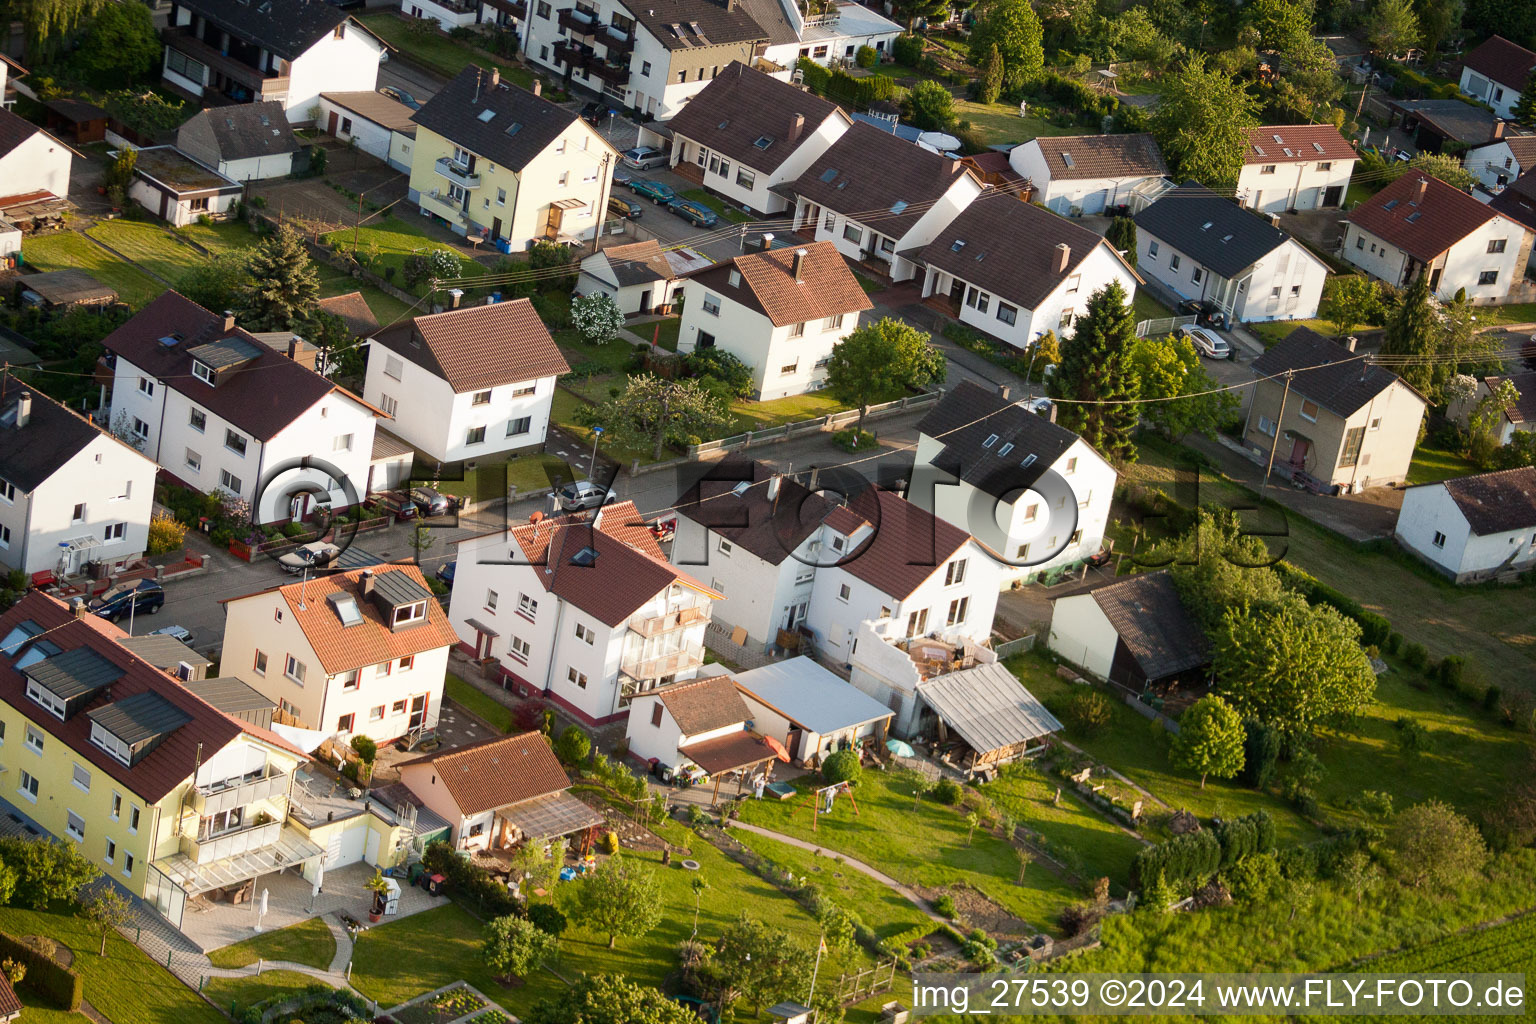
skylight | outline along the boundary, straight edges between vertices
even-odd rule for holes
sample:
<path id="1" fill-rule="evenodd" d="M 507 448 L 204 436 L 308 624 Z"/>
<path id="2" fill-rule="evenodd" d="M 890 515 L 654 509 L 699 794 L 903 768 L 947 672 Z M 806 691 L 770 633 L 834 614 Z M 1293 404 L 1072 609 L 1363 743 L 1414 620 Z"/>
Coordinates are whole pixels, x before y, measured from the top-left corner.
<path id="1" fill-rule="evenodd" d="M 505 129 L 505 134 L 509 136 L 509 137 L 514 136 L 521 130 L 522 126 L 520 123 L 514 122 Z"/>
<path id="2" fill-rule="evenodd" d="M 14 667 L 18 669 L 23 669 L 46 659 L 62 653 L 62 649 L 47 639 L 35 641 L 16 661 Z"/>
<path id="3" fill-rule="evenodd" d="M 1324 147 L 1319 143 L 1314 141 L 1312 145 L 1315 151 L 1320 154 L 1324 153 Z"/>
<path id="4" fill-rule="evenodd" d="M 999 435 L 994 433 L 989 435 L 985 440 L 982 445 L 983 448 L 989 449 L 999 440 Z"/>
<path id="5" fill-rule="evenodd" d="M 158 339 L 160 345 L 166 347 L 173 347 L 183 340 L 179 334 L 171 334 Z"/>
<path id="6" fill-rule="evenodd" d="M 478 116 L 478 120 L 483 123 L 487 123 L 494 119 L 495 113 L 493 109 L 487 108 L 482 110 Z"/>
<path id="7" fill-rule="evenodd" d="M 1021 463 L 1021 468 L 1029 468 L 1037 459 L 1037 455 L 1033 454 L 1030 454 L 1023 459 Z"/>
<path id="8" fill-rule="evenodd" d="M 1416 211 L 1408 215 L 1407 222 L 1412 223 L 1417 221 L 1421 215 L 1421 211 Z"/>
<path id="9" fill-rule="evenodd" d="M 1392 199 L 1385 204 L 1384 209 L 1389 211 L 1395 209 L 1399 202 L 1397 199 Z"/>
<path id="10" fill-rule="evenodd" d="M 729 120 L 727 119 L 721 121 L 717 126 L 718 129 L 722 130 L 729 126 Z"/>
<path id="11" fill-rule="evenodd" d="M 1272 138 L 1277 145 L 1283 145 L 1283 140 L 1281 136 L 1277 134 L 1273 134 Z"/>
<path id="12" fill-rule="evenodd" d="M 958 239 L 951 245 L 951 252 L 959 252 L 964 248 L 967 243 L 964 239 Z"/>
<path id="13" fill-rule="evenodd" d="M 355 598 L 352 594 L 340 590 L 327 595 L 327 599 L 334 609 L 344 628 L 359 624 L 364 621 Z"/>
<path id="14" fill-rule="evenodd" d="M 904 200 L 897 200 L 890 208 L 890 214 L 899 214 L 908 208 L 908 202 Z"/>
<path id="15" fill-rule="evenodd" d="M 11 629 L 0 643 L 0 654 L 13 655 L 19 647 L 31 638 L 43 632 L 42 627 L 32 620 L 25 620 Z"/>
<path id="16" fill-rule="evenodd" d="M 759 149 L 766 149 L 773 143 L 774 139 L 771 137 L 764 135 L 758 138 L 754 143 L 754 146 Z"/>
<path id="17" fill-rule="evenodd" d="M 732 487 L 732 493 L 736 496 L 741 496 L 748 490 L 751 485 L 749 481 L 739 481 Z"/>
<path id="18" fill-rule="evenodd" d="M 1075 161 L 1073 157 L 1069 152 L 1063 151 L 1061 154 L 1062 159 L 1066 167 L 1071 168 L 1075 168 Z"/>
<path id="19" fill-rule="evenodd" d="M 1290 147 L 1285 147 L 1283 150 L 1284 154 L 1287 158 L 1291 158 L 1295 155 Z"/>
<path id="20" fill-rule="evenodd" d="M 825 183 L 829 183 L 837 177 L 839 173 L 838 169 L 829 168 L 820 176 L 820 180 Z"/>
<path id="21" fill-rule="evenodd" d="M 583 548 L 574 555 L 571 560 L 572 564 L 584 567 L 590 567 L 594 564 L 598 554 L 595 548 L 588 546 Z"/>
<path id="22" fill-rule="evenodd" d="M 1213 226 L 1213 222 L 1207 221 L 1203 223 L 1201 230 L 1209 230 Z"/>
<path id="23" fill-rule="evenodd" d="M 1262 147 L 1255 143 L 1252 147 L 1256 154 L 1261 157 L 1265 157 L 1267 155 Z"/>
<path id="24" fill-rule="evenodd" d="M 999 449 L 998 453 L 1000 457 L 1005 457 L 1012 451 L 1015 446 L 1012 442 L 1006 443 Z"/>

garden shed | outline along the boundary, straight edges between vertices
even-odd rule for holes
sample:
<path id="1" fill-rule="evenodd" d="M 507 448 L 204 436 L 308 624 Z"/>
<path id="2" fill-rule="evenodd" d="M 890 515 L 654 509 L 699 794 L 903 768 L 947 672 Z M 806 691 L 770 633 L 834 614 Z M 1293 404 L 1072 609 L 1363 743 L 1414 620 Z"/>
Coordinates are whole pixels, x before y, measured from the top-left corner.
<path id="1" fill-rule="evenodd" d="M 1054 598 L 1049 644 L 1051 650 L 1096 677 L 1116 683 L 1138 694 L 1151 688 L 1166 689 L 1185 679 L 1202 683 L 1212 657 L 1206 635 L 1185 607 L 1168 571 L 1135 575 L 1083 593 Z"/>
<path id="2" fill-rule="evenodd" d="M 917 684 L 917 697 L 935 715 L 937 737 L 941 748 L 955 736 L 970 749 L 951 759 L 958 765 L 976 771 L 1014 761 L 1028 753 L 1043 738 L 1062 729 L 1061 723 L 1002 665 L 994 662 L 931 678 Z"/>

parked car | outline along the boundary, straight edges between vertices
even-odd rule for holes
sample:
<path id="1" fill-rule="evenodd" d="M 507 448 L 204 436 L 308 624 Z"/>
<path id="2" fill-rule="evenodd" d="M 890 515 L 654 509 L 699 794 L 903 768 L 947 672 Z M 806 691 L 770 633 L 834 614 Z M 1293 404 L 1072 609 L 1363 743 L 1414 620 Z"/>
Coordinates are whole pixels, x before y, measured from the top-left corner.
<path id="1" fill-rule="evenodd" d="M 691 200 L 678 198 L 668 204 L 668 208 L 677 215 L 697 227 L 705 228 L 712 227 L 718 223 L 719 217 L 716 213 L 699 203 Z"/>
<path id="2" fill-rule="evenodd" d="M 590 101 L 583 106 L 580 117 L 589 124 L 596 126 L 610 112 L 610 108 L 603 104 L 596 101 Z"/>
<path id="3" fill-rule="evenodd" d="M 612 181 L 614 186 L 618 186 L 629 187 L 634 178 L 631 172 L 620 165 L 614 169 Z"/>
<path id="4" fill-rule="evenodd" d="M 1210 358 L 1219 359 L 1227 359 L 1232 357 L 1232 348 L 1227 341 L 1209 330 L 1199 327 L 1184 328 L 1184 333 L 1191 341 L 1200 354 Z"/>
<path id="5" fill-rule="evenodd" d="M 431 488 L 422 486 L 413 488 L 409 494 L 410 500 L 420 515 L 427 517 L 447 514 L 451 508 L 451 503 L 449 498 Z"/>
<path id="6" fill-rule="evenodd" d="M 279 556 L 277 561 L 284 571 L 296 575 L 308 569 L 324 569 L 331 565 L 341 553 L 339 546 L 327 542 L 315 541 L 296 548 Z"/>
<path id="7" fill-rule="evenodd" d="M 413 110 L 419 110 L 422 105 L 414 96 L 405 90 L 394 87 L 385 86 L 378 89 L 379 93 Z"/>
<path id="8" fill-rule="evenodd" d="M 617 495 L 607 488 L 589 481 L 577 481 L 563 486 L 553 493 L 564 511 L 579 511 L 609 504 L 617 500 Z"/>
<path id="9" fill-rule="evenodd" d="M 435 572 L 436 578 L 451 587 L 453 585 L 456 569 L 456 560 L 446 562 L 440 565 Z"/>
<path id="10" fill-rule="evenodd" d="M 398 520 L 415 518 L 417 514 L 417 508 L 407 495 L 398 492 L 388 491 L 380 494 L 377 500 L 378 506 L 387 514 Z"/>
<path id="11" fill-rule="evenodd" d="M 168 636 L 188 646 L 192 646 L 194 637 L 191 631 L 179 625 L 171 625 L 152 630 L 148 635 Z"/>
<path id="12" fill-rule="evenodd" d="M 164 589 L 158 582 L 148 579 L 140 579 L 125 582 L 112 587 L 88 602 L 87 609 L 95 615 L 116 622 L 133 614 L 157 614 L 165 602 Z"/>
<path id="13" fill-rule="evenodd" d="M 677 198 L 676 192 L 668 184 L 648 179 L 634 179 L 629 182 L 629 187 L 635 194 L 649 199 L 654 203 L 658 205 L 669 203 Z"/>
<path id="14" fill-rule="evenodd" d="M 660 150 L 653 147 L 637 147 L 626 151 L 621 156 L 622 162 L 629 167 L 640 170 L 646 170 L 667 165 L 667 156 Z"/>
<path id="15" fill-rule="evenodd" d="M 637 202 L 610 195 L 608 206 L 610 213 L 626 219 L 641 219 L 643 207 Z"/>
<path id="16" fill-rule="evenodd" d="M 1177 310 L 1179 315 L 1192 315 L 1197 318 L 1196 322 L 1203 325 L 1221 327 L 1225 327 L 1225 315 L 1214 303 L 1200 300 L 1190 299 L 1180 303 Z"/>
<path id="17" fill-rule="evenodd" d="M 1109 563 L 1113 557 L 1112 552 L 1107 548 L 1101 548 L 1098 552 L 1086 559 L 1087 566 L 1096 568 L 1101 567 Z"/>

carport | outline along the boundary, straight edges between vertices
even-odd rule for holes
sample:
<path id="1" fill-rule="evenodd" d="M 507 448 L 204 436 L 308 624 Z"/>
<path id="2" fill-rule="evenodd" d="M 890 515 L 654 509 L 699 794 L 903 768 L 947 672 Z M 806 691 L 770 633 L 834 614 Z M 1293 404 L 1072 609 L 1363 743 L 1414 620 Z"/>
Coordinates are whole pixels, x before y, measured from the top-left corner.
<path id="1" fill-rule="evenodd" d="M 983 770 L 1017 759 L 1030 751 L 1030 744 L 1062 729 L 1061 723 L 1001 664 L 991 663 L 929 679 L 916 685 L 917 696 L 936 714 L 939 743 L 946 743 L 951 731 L 971 749 L 964 766 L 974 771 Z"/>
<path id="2" fill-rule="evenodd" d="M 737 776 L 737 796 L 741 794 L 746 776 L 779 756 L 762 737 L 750 732 L 740 731 L 679 748 L 679 752 L 714 778 L 712 804 L 717 803 L 722 776 L 733 774 Z"/>

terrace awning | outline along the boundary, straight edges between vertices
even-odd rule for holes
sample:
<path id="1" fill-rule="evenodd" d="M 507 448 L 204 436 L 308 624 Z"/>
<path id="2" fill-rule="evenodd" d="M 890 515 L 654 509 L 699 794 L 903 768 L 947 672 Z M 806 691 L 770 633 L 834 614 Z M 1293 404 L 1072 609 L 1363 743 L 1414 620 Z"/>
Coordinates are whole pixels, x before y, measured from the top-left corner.
<path id="1" fill-rule="evenodd" d="M 603 822 L 602 815 L 568 792 L 557 792 L 499 809 L 497 814 L 519 829 L 528 840 L 538 841 L 555 838 L 577 832 Z"/>
<path id="2" fill-rule="evenodd" d="M 189 895 L 193 895 L 238 884 L 283 868 L 300 864 L 325 854 L 325 850 L 294 829 L 286 826 L 280 830 L 278 841 L 265 847 L 201 865 L 182 853 L 173 854 L 154 862 L 154 866 Z"/>
<path id="3" fill-rule="evenodd" d="M 742 731 L 678 748 L 680 752 L 713 776 L 750 768 L 775 759 L 777 755 L 766 743 L 762 737 L 749 732 Z"/>

